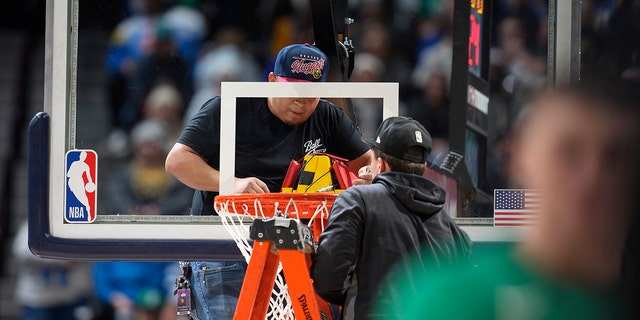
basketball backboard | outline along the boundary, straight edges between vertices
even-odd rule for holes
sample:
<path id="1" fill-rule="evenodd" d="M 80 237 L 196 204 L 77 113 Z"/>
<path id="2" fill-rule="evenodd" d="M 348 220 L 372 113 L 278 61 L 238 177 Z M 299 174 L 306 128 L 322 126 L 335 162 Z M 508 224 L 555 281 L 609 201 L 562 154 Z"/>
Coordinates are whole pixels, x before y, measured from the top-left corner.
<path id="1" fill-rule="evenodd" d="M 28 196 L 30 247 L 35 254 L 43 257 L 96 260 L 243 260 L 242 256 L 216 216 L 188 216 L 110 215 L 105 213 L 99 201 L 83 207 L 77 204 L 70 206 L 68 200 L 77 196 L 70 186 L 72 164 L 86 156 L 87 175 L 96 180 L 98 195 L 102 189 L 96 178 L 103 176 L 100 155 L 98 145 L 78 144 L 79 137 L 77 133 L 91 131 L 90 124 L 78 121 L 77 93 L 79 85 L 77 79 L 78 33 L 77 0 L 47 1 L 47 12 L 45 66 L 45 104 L 42 112 L 34 117 L 29 128 L 29 179 Z M 397 83 L 279 83 L 257 82 L 228 82 L 222 84 L 221 141 L 221 193 L 232 193 L 234 159 L 235 99 L 246 97 L 313 97 L 336 98 L 373 98 L 382 100 L 384 118 L 398 115 L 399 92 Z M 469 225 L 464 227 L 475 241 L 509 241 L 514 239 L 514 229 L 508 228 L 497 229 L 487 226 Z M 93 191 L 86 190 L 90 198 Z"/>

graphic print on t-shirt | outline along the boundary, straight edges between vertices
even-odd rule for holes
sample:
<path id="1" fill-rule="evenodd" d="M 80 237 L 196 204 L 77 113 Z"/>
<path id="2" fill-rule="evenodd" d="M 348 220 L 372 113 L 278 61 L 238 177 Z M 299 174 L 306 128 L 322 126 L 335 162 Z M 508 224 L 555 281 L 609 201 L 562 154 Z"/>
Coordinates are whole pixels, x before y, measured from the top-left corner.
<path id="1" fill-rule="evenodd" d="M 307 141 L 302 145 L 305 149 L 305 154 L 307 154 L 311 152 L 317 153 L 318 152 L 326 152 L 327 150 L 322 143 L 321 137 L 317 139 L 312 139 Z"/>

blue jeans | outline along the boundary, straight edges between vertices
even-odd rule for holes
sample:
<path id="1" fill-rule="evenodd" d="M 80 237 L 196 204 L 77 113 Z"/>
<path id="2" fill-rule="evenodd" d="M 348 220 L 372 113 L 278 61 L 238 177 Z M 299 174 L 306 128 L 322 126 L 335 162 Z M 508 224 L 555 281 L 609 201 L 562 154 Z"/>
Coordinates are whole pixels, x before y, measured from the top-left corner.
<path id="1" fill-rule="evenodd" d="M 220 320 L 233 319 L 233 317 L 245 274 L 246 266 L 245 262 L 191 262 L 192 272 L 189 280 L 191 284 L 192 294 L 192 318 L 202 320 Z"/>

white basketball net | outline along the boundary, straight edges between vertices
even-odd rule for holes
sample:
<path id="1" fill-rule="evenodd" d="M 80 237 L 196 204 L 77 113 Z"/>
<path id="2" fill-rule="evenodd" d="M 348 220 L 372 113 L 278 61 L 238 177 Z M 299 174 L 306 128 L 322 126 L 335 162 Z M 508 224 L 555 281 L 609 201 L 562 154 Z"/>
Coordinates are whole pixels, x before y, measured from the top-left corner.
<path id="1" fill-rule="evenodd" d="M 248 237 L 250 227 L 256 218 L 265 219 L 272 218 L 278 210 L 285 216 L 295 214 L 299 211 L 293 198 L 290 199 L 283 210 L 279 210 L 277 201 L 274 206 L 274 212 L 264 212 L 260 200 L 256 198 L 253 203 L 253 207 L 245 204 L 236 206 L 232 199 L 222 202 L 215 202 L 215 209 L 220 217 L 223 225 L 232 237 L 247 263 L 251 260 L 252 246 Z M 270 299 L 266 319 L 295 319 L 291 300 L 288 291 L 288 287 L 283 277 L 282 270 L 282 263 L 279 264 L 274 286 Z M 318 204 L 309 222 L 309 224 L 316 220 L 320 222 L 322 231 L 325 228 L 324 221 L 328 217 L 329 211 L 326 200 Z M 236 306 L 239 308 L 247 306 Z"/>

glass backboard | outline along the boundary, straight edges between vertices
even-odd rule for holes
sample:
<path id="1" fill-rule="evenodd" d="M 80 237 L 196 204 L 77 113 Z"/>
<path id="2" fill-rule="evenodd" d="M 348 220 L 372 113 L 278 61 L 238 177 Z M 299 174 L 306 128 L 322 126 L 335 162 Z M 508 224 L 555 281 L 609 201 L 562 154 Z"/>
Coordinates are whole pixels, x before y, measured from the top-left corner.
<path id="1" fill-rule="evenodd" d="M 44 257 L 97 260 L 243 260 L 217 216 L 159 215 L 128 214 L 124 215 L 107 214 L 99 201 L 92 207 L 96 216 L 82 223 L 73 220 L 91 212 L 70 208 L 66 199 L 70 197 L 68 186 L 71 164 L 80 159 L 83 150 L 99 150 L 98 146 L 79 144 L 77 132 L 91 131 L 91 124 L 78 121 L 78 110 L 84 106 L 77 106 L 78 70 L 77 66 L 78 46 L 77 1 L 47 1 L 47 12 L 45 66 L 45 103 L 42 112 L 34 117 L 29 129 L 29 182 L 28 199 L 30 234 L 30 247 L 34 253 Z M 231 193 L 233 186 L 235 114 L 235 100 L 246 97 L 313 97 L 336 98 L 370 98 L 382 100 L 382 118 L 398 115 L 399 91 L 397 83 L 279 83 L 257 82 L 223 82 L 221 88 L 221 146 L 221 194 Z M 518 228 L 493 228 L 490 221 L 473 222 L 468 219 L 462 222 L 474 241 L 512 241 L 518 232 Z M 99 179 L 113 173 L 102 171 L 100 152 L 96 152 L 95 174 L 97 194 L 101 194 L 105 187 Z M 92 75 L 83 74 L 82 79 Z"/>

